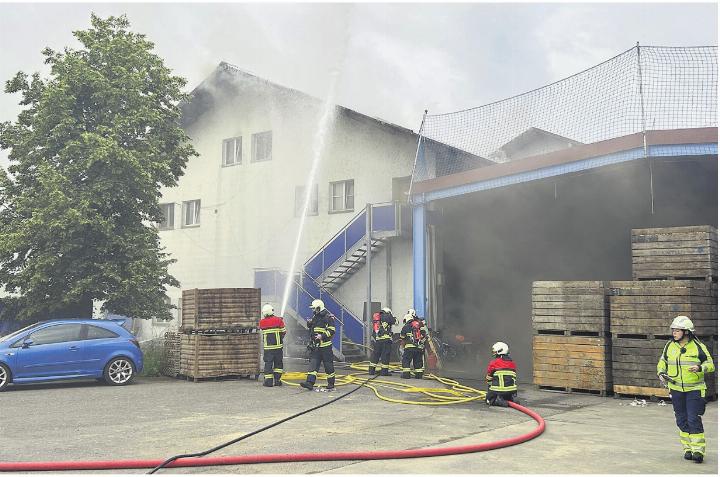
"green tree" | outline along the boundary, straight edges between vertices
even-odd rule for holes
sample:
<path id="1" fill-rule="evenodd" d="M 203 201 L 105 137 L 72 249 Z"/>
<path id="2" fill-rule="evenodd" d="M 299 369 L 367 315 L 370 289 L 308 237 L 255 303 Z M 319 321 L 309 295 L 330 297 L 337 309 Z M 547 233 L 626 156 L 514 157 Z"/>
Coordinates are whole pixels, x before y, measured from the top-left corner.
<path id="1" fill-rule="evenodd" d="M 17 295 L 22 305 L 19 320 L 29 320 L 95 300 L 105 300 L 103 309 L 139 318 L 170 318 L 170 306 L 164 303 L 165 287 L 180 285 L 168 272 L 168 265 L 174 261 L 162 249 L 155 223 L 163 218 L 159 206 L 160 188 L 175 186 L 190 156 L 197 155 L 181 126 L 179 102 L 187 98 L 181 90 L 187 82 L 164 66 L 163 60 L 152 52 L 154 45 L 143 35 L 131 32 L 127 16 L 103 18 L 91 15 L 91 29 L 73 32 L 83 47 L 56 52 L 48 48 L 42 52 L 52 71 L 47 79 L 21 72 L 6 83 L 5 93 L 22 93 L 20 104 L 24 106 L 15 123 L 0 123 L 0 148 L 9 150 L 10 165 L 7 171 L 0 169 L 0 286 Z"/>

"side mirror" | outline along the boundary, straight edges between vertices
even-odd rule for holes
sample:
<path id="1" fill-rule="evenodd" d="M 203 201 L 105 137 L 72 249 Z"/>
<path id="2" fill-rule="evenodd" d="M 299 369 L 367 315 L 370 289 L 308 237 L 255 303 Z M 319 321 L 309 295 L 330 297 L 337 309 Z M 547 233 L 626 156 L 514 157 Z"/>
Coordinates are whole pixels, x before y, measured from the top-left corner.
<path id="1" fill-rule="evenodd" d="M 33 340 L 31 339 L 27 339 L 23 342 L 22 347 L 23 349 L 27 349 L 29 346 L 33 344 Z"/>

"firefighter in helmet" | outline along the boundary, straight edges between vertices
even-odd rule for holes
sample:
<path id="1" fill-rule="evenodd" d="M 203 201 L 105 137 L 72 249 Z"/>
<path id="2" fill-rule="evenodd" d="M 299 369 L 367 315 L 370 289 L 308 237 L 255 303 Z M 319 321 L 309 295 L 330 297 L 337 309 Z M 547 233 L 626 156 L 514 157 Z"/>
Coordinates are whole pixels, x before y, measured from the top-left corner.
<path id="1" fill-rule="evenodd" d="M 680 430 L 680 441 L 683 447 L 685 459 L 699 463 L 703 462 L 706 447 L 704 431 L 701 417 L 705 411 L 706 401 L 705 397 L 706 391 L 705 374 L 714 372 L 715 368 L 711 355 L 706 346 L 698 340 L 694 333 L 694 326 L 688 316 L 676 316 L 671 325 L 672 339 L 667 342 L 657 365 L 657 374 L 662 383 L 669 388 L 677 425 Z"/>
<path id="2" fill-rule="evenodd" d="M 262 318 L 258 324 L 262 334 L 264 369 L 264 380 L 263 385 L 267 387 L 278 386 L 282 385 L 281 378 L 283 371 L 283 340 L 286 333 L 284 321 L 281 317 L 275 316 L 275 312 L 273 306 L 269 304 L 265 304 L 262 308 Z"/>
<path id="3" fill-rule="evenodd" d="M 425 345 L 428 338 L 428 330 L 423 321 L 417 315 L 414 309 L 409 309 L 404 318 L 404 325 L 401 330 L 400 336 L 404 343 L 404 349 L 402 359 L 402 371 L 401 378 L 408 379 L 411 377 L 411 365 L 413 366 L 412 370 L 415 378 L 422 379 L 424 371 L 424 359 Z"/>
<path id="4" fill-rule="evenodd" d="M 488 388 L 486 399 L 486 404 L 504 407 L 508 407 L 507 401 L 515 401 L 517 393 L 517 370 L 516 365 L 509 354 L 509 348 L 507 344 L 503 342 L 497 342 L 491 347 L 493 358 L 487 367 L 486 378 Z"/>
<path id="5" fill-rule="evenodd" d="M 394 317 L 390 308 L 385 307 L 379 312 L 373 314 L 372 324 L 371 339 L 373 343 L 373 349 L 368 370 L 369 375 L 374 375 L 379 362 L 381 366 L 380 376 L 389 376 L 389 366 L 392 343 L 392 327 L 396 322 L 396 318 Z"/>
<path id="6" fill-rule="evenodd" d="M 314 299 L 309 307 L 313 310 L 313 316 L 308 322 L 308 330 L 310 334 L 310 343 L 308 346 L 311 352 L 310 357 L 309 369 L 306 381 L 300 384 L 305 389 L 312 390 L 316 381 L 321 362 L 324 364 L 325 373 L 327 374 L 327 390 L 333 390 L 335 386 L 335 372 L 333 360 L 332 339 L 336 331 L 335 324 L 335 317 L 326 309 L 322 300 Z"/>

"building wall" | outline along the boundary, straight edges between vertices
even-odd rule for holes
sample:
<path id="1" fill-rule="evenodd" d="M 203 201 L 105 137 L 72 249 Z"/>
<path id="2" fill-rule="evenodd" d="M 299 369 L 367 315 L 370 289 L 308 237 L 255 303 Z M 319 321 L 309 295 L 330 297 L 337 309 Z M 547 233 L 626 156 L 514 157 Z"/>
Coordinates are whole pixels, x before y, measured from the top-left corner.
<path id="1" fill-rule="evenodd" d="M 311 166 L 318 125 L 324 104 L 300 93 L 275 86 L 253 77 L 223 74 L 207 81 L 202 86 L 210 96 L 213 107 L 201 113 L 187 131 L 200 157 L 191 158 L 177 187 L 163 189 L 161 203 L 175 203 L 174 229 L 160 231 L 161 242 L 176 260 L 169 270 L 181 283 L 181 288 L 167 291 L 174 305 L 178 303 L 182 289 L 225 287 L 253 287 L 253 268 L 268 267 L 289 268 L 300 221 L 295 215 L 295 187 L 305 184 Z M 392 200 L 392 178 L 411 174 L 417 137 L 410 131 L 383 123 L 342 108 L 333 108 L 336 114 L 330 128 L 323 133 L 324 145 L 317 173 L 318 193 L 318 215 L 307 217 L 298 254 L 296 269 L 368 204 Z M 354 179 L 355 211 L 347 213 L 329 213 L 329 182 Z M 251 163 L 251 134 L 272 130 L 272 161 Z M 242 164 L 222 167 L 222 140 L 242 136 Z M 201 199 L 200 227 L 182 227 L 182 201 Z M 395 271 L 396 283 L 404 282 L 399 275 L 407 272 L 411 257 L 403 257 L 408 248 L 399 247 L 392 257 L 399 265 Z M 354 278 L 354 282 L 344 285 L 344 292 L 355 300 L 354 286 L 365 290 L 365 279 Z M 409 287 L 399 287 L 400 292 L 412 296 Z"/>

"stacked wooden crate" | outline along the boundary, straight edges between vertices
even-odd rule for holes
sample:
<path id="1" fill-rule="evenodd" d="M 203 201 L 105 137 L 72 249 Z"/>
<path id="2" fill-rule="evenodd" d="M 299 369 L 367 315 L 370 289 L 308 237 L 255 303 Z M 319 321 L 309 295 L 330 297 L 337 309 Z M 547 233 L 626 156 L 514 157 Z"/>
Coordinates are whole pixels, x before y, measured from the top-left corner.
<path id="1" fill-rule="evenodd" d="M 169 331 L 164 334 L 163 349 L 163 367 L 161 371 L 163 375 L 174 377 L 180 374 L 181 350 L 181 334 L 175 331 Z"/>
<path id="2" fill-rule="evenodd" d="M 621 395 L 668 396 L 668 390 L 662 387 L 656 375 L 656 366 L 665 344 L 670 338 L 670 323 L 676 315 L 688 315 L 694 323 L 696 336 L 711 349 L 717 349 L 717 283 L 704 280 L 652 280 L 648 281 L 610 281 L 610 330 L 612 334 L 612 356 L 614 392 Z M 715 375 L 708 375 L 706 380 L 710 386 L 709 395 L 716 395 Z M 717 362 L 716 350 L 712 358 Z"/>
<path id="3" fill-rule="evenodd" d="M 533 364 L 533 382 L 542 389 L 554 389 L 568 391 L 583 391 L 604 395 L 612 389 L 612 371 L 610 358 L 609 317 L 607 303 L 607 290 L 603 281 L 535 281 L 532 290 Z"/>
<path id="4" fill-rule="evenodd" d="M 260 311 L 260 288 L 221 288 L 219 289 L 198 289 L 184 290 L 182 300 L 180 355 L 180 374 L 193 379 L 228 376 L 241 376 L 258 375 L 260 368 L 260 340 L 258 330 Z"/>
<path id="5" fill-rule="evenodd" d="M 699 226 L 640 229 L 633 229 L 631 234 L 633 271 L 633 280 L 654 279 L 672 279 L 689 278 L 700 279 L 717 278 L 718 274 L 717 260 L 718 256 L 717 229 L 708 225 Z"/>

